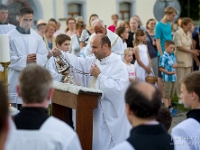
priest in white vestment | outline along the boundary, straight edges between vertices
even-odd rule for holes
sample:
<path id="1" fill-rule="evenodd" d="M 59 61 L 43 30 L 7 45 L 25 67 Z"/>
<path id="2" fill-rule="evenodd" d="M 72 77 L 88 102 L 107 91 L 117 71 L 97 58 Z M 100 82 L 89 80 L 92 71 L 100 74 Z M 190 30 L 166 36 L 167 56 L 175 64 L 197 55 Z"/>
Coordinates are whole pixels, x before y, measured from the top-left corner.
<path id="1" fill-rule="evenodd" d="M 102 34 L 107 35 L 111 42 L 111 51 L 116 54 L 121 56 L 122 60 L 124 57 L 124 52 L 122 39 L 119 36 L 108 29 L 107 28 L 103 20 L 99 19 L 97 19 L 92 22 L 92 26 L 94 30 L 94 33 L 90 36 L 89 41 L 86 47 L 84 54 L 87 56 L 92 55 L 92 51 L 91 47 L 90 42 L 94 35 L 99 34 L 99 33 Z"/>
<path id="2" fill-rule="evenodd" d="M 107 150 L 126 139 L 128 137 L 131 126 L 127 119 L 125 110 L 125 106 L 124 95 L 127 88 L 129 84 L 129 80 L 127 70 L 125 65 L 122 61 L 120 56 L 110 52 L 111 43 L 108 37 L 101 34 L 96 34 L 91 40 L 92 51 L 95 56 L 91 57 L 81 58 L 69 53 L 62 53 L 54 48 L 53 53 L 54 57 L 55 56 L 59 55 L 68 61 L 72 67 L 71 68 L 74 81 L 79 85 L 83 86 L 102 90 L 103 94 L 99 99 L 97 108 L 93 112 L 93 150 Z"/>
<path id="3" fill-rule="evenodd" d="M 8 33 L 10 41 L 10 57 L 11 61 L 8 70 L 8 80 L 9 84 L 8 91 L 10 102 L 16 104 L 21 104 L 22 102 L 21 98 L 18 95 L 16 91 L 16 86 L 18 82 L 18 77 L 20 73 L 27 65 L 31 63 L 35 63 L 39 65 L 44 66 L 47 60 L 47 56 L 48 52 L 46 48 L 45 44 L 42 39 L 35 31 L 30 29 L 31 27 L 33 16 L 33 11 L 31 8 L 23 7 L 20 11 L 19 18 L 20 25 L 17 28 L 13 30 Z"/>
<path id="4" fill-rule="evenodd" d="M 6 5 L 0 4 L 0 34 L 6 34 L 10 31 L 16 28 L 14 25 L 10 24 L 7 22 L 8 14 L 8 7 Z M 1 64 L 0 65 L 0 72 L 4 71 L 3 70 L 3 68 Z"/>

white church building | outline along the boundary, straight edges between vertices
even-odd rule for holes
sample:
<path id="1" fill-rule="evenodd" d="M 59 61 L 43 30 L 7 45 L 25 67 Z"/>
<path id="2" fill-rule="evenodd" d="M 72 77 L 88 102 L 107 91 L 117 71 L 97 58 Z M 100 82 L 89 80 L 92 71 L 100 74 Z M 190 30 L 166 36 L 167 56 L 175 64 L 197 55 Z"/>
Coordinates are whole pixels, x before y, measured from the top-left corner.
<path id="1" fill-rule="evenodd" d="M 156 1 L 157 0 L 0 0 L 1 3 L 6 4 L 9 8 L 9 20 L 12 21 L 16 20 L 18 11 L 21 6 L 27 5 L 31 6 L 34 11 L 34 23 L 36 23 L 38 19 L 43 19 L 47 21 L 51 18 L 55 18 L 55 19 L 60 21 L 61 23 L 61 29 L 65 29 L 66 27 L 65 22 L 67 17 L 73 16 L 74 17 L 78 16 L 82 16 L 86 24 L 88 23 L 89 16 L 94 13 L 99 15 L 99 17 L 103 19 L 106 23 L 108 25 L 112 24 L 111 15 L 117 13 L 120 17 L 120 19 L 125 20 L 127 20 L 136 14 L 139 15 L 144 25 L 145 25 L 147 20 L 151 18 L 154 18 L 153 12 L 153 8 Z"/>

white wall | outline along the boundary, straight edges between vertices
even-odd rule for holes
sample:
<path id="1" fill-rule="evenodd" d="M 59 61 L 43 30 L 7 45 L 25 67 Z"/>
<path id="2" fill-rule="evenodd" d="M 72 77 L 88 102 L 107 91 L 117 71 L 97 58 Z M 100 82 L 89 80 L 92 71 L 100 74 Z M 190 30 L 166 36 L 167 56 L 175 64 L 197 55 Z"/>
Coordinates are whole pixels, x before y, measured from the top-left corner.
<path id="1" fill-rule="evenodd" d="M 156 1 L 157 0 L 136 0 L 136 16 L 137 14 L 140 18 L 143 24 L 143 26 L 146 26 L 146 22 L 151 18 L 155 18 L 153 12 L 153 8 Z"/>
<path id="2" fill-rule="evenodd" d="M 99 18 L 103 19 L 105 21 L 106 25 L 110 25 L 112 24 L 111 15 L 115 13 L 116 13 L 116 0 L 87 0 L 86 2 L 87 12 L 87 16 L 88 20 L 90 15 L 94 13 L 98 14 Z"/>

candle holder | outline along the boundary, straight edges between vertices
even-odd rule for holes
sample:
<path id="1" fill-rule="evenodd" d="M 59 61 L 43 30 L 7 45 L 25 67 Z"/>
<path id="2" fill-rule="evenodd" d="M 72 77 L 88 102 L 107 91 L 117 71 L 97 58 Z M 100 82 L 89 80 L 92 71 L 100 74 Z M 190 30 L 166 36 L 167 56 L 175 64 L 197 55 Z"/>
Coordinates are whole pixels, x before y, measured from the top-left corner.
<path id="1" fill-rule="evenodd" d="M 8 67 L 10 63 L 11 62 L 1 62 L 2 66 L 3 66 L 4 70 L 5 71 L 1 72 L 0 77 L 1 77 L 4 84 L 5 85 L 6 93 L 8 93 L 8 85 L 9 87 L 8 78 Z"/>

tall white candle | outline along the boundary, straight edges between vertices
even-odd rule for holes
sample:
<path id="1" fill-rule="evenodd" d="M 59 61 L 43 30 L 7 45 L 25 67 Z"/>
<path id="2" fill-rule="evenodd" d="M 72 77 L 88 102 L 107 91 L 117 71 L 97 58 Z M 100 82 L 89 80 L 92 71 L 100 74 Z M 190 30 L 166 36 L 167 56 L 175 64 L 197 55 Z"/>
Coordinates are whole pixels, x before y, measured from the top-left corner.
<path id="1" fill-rule="evenodd" d="M 9 40 L 8 35 L 4 34 L 1 34 L 0 37 L 0 62 L 10 62 L 10 55 L 9 44 Z"/>

